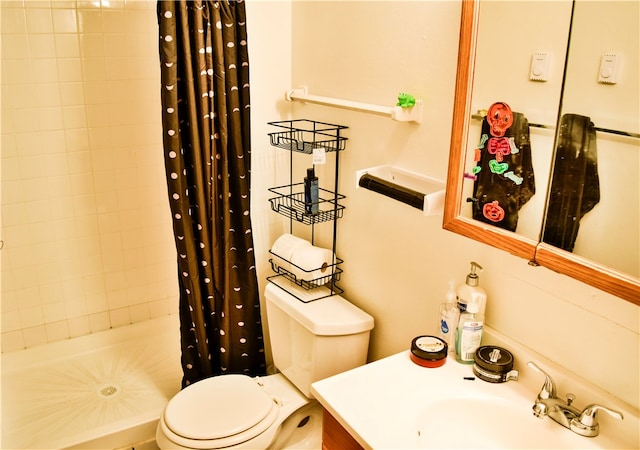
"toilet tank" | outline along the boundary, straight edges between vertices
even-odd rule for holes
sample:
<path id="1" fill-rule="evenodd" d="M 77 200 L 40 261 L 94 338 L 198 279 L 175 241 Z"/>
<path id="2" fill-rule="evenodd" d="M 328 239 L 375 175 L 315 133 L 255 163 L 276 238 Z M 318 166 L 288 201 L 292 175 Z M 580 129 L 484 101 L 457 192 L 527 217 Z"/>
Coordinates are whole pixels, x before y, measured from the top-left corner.
<path id="1" fill-rule="evenodd" d="M 267 317 L 272 354 L 275 366 L 281 372 L 307 397 L 312 398 L 310 390 L 312 382 L 320 380 L 365 364 L 367 356 L 370 331 L 374 325 L 373 318 L 340 296 L 336 295 L 305 303 L 274 284 L 266 283 L 265 296 Z"/>

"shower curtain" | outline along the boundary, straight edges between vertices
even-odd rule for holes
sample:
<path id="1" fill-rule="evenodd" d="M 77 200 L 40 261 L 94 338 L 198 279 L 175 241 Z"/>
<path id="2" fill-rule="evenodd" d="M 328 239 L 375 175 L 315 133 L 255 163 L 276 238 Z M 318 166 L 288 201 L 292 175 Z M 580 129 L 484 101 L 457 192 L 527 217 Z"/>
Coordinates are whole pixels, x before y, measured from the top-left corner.
<path id="1" fill-rule="evenodd" d="M 163 142 L 168 191 L 177 253 L 180 292 L 179 307 L 183 373 L 182 387 L 201 379 L 225 373 L 264 374 L 266 370 L 263 337 L 250 215 L 250 127 L 249 76 L 245 8 L 244 1 L 157 1 L 161 74 Z"/>

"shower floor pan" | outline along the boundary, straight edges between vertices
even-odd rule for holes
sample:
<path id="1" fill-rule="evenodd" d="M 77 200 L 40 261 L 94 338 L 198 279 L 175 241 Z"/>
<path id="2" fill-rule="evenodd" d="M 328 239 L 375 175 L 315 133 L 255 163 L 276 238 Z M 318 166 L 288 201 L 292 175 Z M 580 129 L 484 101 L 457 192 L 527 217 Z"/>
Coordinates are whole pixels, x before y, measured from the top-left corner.
<path id="1" fill-rule="evenodd" d="M 181 377 L 179 324 L 177 314 L 103 332 L 2 355 L 2 372 L 1 449 L 121 448 L 154 439 L 158 419 L 168 400 L 180 390 Z"/>

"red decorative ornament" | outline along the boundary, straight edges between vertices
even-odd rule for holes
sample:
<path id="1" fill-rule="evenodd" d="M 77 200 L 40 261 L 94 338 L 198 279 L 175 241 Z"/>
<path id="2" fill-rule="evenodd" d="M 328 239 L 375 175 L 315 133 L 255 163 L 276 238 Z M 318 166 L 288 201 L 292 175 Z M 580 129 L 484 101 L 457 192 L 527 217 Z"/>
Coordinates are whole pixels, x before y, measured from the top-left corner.
<path id="1" fill-rule="evenodd" d="M 513 122 L 513 114 L 511 108 L 506 103 L 500 102 L 496 102 L 490 106 L 487 115 L 487 121 L 490 127 L 490 132 L 492 136 L 498 137 L 502 137 Z"/>
<path id="2" fill-rule="evenodd" d="M 490 203 L 485 204 L 483 207 L 483 215 L 489 220 L 495 222 L 499 222 L 503 220 L 505 216 L 505 212 L 503 208 L 499 204 L 497 200 Z"/>
<path id="3" fill-rule="evenodd" d="M 498 138 L 490 138 L 488 142 L 488 153 L 496 155 L 496 159 L 499 163 L 503 161 L 503 156 L 509 155 L 511 152 L 511 146 L 508 138 L 502 137 Z"/>

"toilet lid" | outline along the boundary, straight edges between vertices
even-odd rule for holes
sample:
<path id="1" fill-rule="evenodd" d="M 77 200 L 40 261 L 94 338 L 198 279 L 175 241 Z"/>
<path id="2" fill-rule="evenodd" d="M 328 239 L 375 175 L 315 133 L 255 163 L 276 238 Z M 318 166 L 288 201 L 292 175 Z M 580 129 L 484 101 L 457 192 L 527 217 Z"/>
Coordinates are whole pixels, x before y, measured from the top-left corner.
<path id="1" fill-rule="evenodd" d="M 226 438 L 243 432 L 254 427 L 268 417 L 273 418 L 275 414 L 270 414 L 277 406 L 274 400 L 251 378 L 245 375 L 225 375 L 209 378 L 199 381 L 185 388 L 170 400 L 164 412 L 164 420 L 168 428 L 175 434 L 184 438 L 196 440 L 213 440 Z M 260 429 L 265 430 L 261 425 Z"/>

